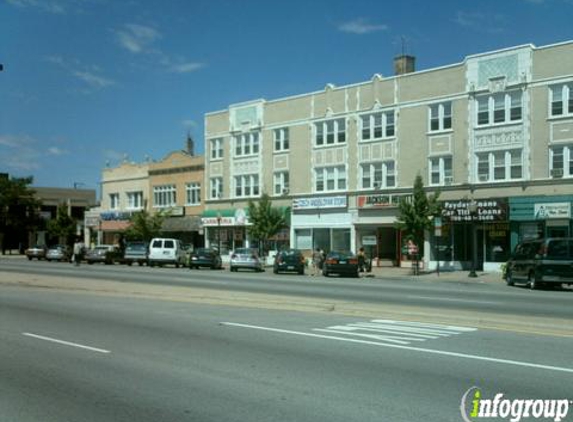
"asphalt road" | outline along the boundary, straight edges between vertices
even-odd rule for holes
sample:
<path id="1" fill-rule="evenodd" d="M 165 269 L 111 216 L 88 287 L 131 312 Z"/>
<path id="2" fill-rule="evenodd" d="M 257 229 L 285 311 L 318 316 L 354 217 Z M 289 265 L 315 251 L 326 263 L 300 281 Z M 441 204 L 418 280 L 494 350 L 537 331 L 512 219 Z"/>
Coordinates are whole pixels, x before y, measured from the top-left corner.
<path id="1" fill-rule="evenodd" d="M 512 306 L 513 313 L 506 311 L 507 318 L 515 318 L 537 303 L 539 313 L 554 302 L 560 307 L 558 323 L 569 324 L 571 293 L 560 291 L 532 292 L 503 286 L 445 282 L 425 284 L 387 280 L 314 279 L 260 274 L 178 270 L 95 266 L 75 268 L 67 264 L 31 263 L 3 263 L 0 269 L 5 278 L 33 278 L 44 287 L 21 284 L 0 283 L 0 420 L 21 422 L 104 421 L 408 421 L 462 421 L 460 406 L 464 394 L 474 386 L 480 387 L 483 398 L 493 398 L 498 392 L 511 399 L 565 399 L 572 409 L 564 420 L 573 420 L 573 366 L 571 359 L 573 336 L 508 330 L 495 330 L 464 324 L 440 324 L 386 317 L 401 295 L 422 296 L 413 303 L 434 312 L 444 302 L 455 312 L 466 309 L 467 303 L 444 299 L 476 300 L 474 312 L 485 316 L 493 303 L 476 303 L 501 301 Z M 383 317 L 346 316 L 335 312 L 312 312 L 207 304 L 176 300 L 144 298 L 130 294 L 112 295 L 90 291 L 105 280 L 114 280 L 108 285 L 141 284 L 161 292 L 171 285 L 178 292 L 198 288 L 227 292 L 233 300 L 240 291 L 295 297 L 335 295 L 355 302 L 366 296 Z M 50 275 L 78 280 L 86 286 L 82 291 L 49 287 Z"/>

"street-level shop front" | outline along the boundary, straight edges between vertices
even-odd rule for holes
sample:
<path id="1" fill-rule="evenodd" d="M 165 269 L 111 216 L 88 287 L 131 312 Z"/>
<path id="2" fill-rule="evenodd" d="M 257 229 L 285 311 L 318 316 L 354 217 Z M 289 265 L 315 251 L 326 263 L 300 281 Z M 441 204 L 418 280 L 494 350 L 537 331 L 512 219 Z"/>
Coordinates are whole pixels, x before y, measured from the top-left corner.
<path id="1" fill-rule="evenodd" d="M 300 198 L 293 200 L 291 219 L 291 247 L 301 250 L 307 255 L 311 254 L 312 250 L 319 248 L 327 252 L 333 250 L 356 251 L 355 232 L 351 215 L 348 211 L 348 200 L 346 196 L 330 196 L 328 197 L 318 197 Z"/>
<path id="2" fill-rule="evenodd" d="M 511 244 L 512 250 L 518 242 L 528 240 L 551 237 L 569 237 L 573 235 L 572 205 L 573 201 L 573 195 L 560 195 L 558 196 L 540 196 L 520 197 L 510 198 L 509 202 L 510 212 L 511 234 Z"/>
<path id="3" fill-rule="evenodd" d="M 373 258 L 373 264 L 376 266 L 398 266 L 401 262 L 409 259 L 408 255 L 402 255 L 400 247 L 401 243 L 401 232 L 395 227 L 399 213 L 398 206 L 400 201 L 405 195 L 377 194 L 372 194 L 368 195 L 360 195 L 356 197 L 356 208 L 357 212 L 354 221 L 357 248 L 364 247 L 367 255 Z"/>
<path id="4" fill-rule="evenodd" d="M 486 199 L 447 201 L 441 202 L 442 214 L 440 220 L 439 230 L 433 230 L 429 235 L 428 249 L 425 254 L 429 259 L 428 265 L 430 269 L 436 269 L 439 263 L 440 270 L 476 270 L 501 272 L 501 265 L 507 261 L 511 253 L 511 237 L 507 198 L 490 198 Z"/>

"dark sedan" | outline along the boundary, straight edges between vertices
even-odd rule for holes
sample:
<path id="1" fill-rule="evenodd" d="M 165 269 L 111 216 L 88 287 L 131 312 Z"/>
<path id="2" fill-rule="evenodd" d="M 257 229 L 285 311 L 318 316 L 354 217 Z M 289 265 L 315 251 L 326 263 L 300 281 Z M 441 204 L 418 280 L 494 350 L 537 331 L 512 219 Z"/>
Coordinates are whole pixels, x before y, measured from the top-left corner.
<path id="1" fill-rule="evenodd" d="M 210 248 L 198 248 L 192 252 L 189 258 L 189 267 L 190 269 L 202 267 L 208 267 L 212 269 L 222 269 L 222 261 L 221 257 L 219 253 L 216 249 Z"/>
<path id="2" fill-rule="evenodd" d="M 88 250 L 85 255 L 85 259 L 88 264 L 99 263 L 103 263 L 107 265 L 111 265 L 115 262 L 121 261 L 123 255 L 121 253 L 118 247 L 111 245 L 98 245 L 92 249 Z"/>
<path id="3" fill-rule="evenodd" d="M 289 249 L 280 251 L 276 254 L 273 267 L 273 271 L 276 275 L 280 272 L 296 272 L 301 275 L 304 275 L 305 258 L 300 250 L 294 249 Z"/>
<path id="4" fill-rule="evenodd" d="M 326 257 L 324 262 L 322 271 L 324 276 L 327 277 L 332 274 L 347 275 L 354 277 L 359 277 L 359 270 L 358 257 L 351 252 L 341 251 L 331 251 Z"/>

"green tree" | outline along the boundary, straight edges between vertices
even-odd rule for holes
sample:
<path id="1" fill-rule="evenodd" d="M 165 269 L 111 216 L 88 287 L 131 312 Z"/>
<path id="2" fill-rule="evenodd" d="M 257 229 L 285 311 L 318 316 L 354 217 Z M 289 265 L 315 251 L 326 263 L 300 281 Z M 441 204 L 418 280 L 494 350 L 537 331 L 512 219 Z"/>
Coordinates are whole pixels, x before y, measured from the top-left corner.
<path id="1" fill-rule="evenodd" d="M 33 182 L 33 177 L 17 178 L 10 179 L 7 175 L 0 175 L 0 248 L 4 254 L 6 247 L 12 247 L 26 244 L 28 233 L 36 230 L 40 225 L 39 211 L 41 204 L 39 200 L 35 198 L 35 191 L 29 187 Z M 7 244 L 9 239 L 12 244 Z"/>
<path id="2" fill-rule="evenodd" d="M 405 235 L 405 240 L 411 240 L 419 249 L 419 255 L 423 253 L 424 235 L 426 230 L 431 230 L 433 226 L 433 217 L 438 215 L 440 211 L 438 200 L 440 194 L 438 191 L 434 194 L 428 195 L 424 188 L 422 177 L 418 174 L 414 181 L 412 197 L 402 199 L 399 204 L 399 214 L 397 220 L 396 227 L 402 231 Z"/>
<path id="3" fill-rule="evenodd" d="M 152 239 L 159 236 L 164 219 L 165 221 L 166 214 L 159 212 L 151 215 L 145 210 L 133 214 L 130 220 L 130 226 L 125 230 L 124 234 L 125 240 L 141 240 L 149 242 Z"/>
<path id="4" fill-rule="evenodd" d="M 58 206 L 56 218 L 48 221 L 47 226 L 47 230 L 50 236 L 57 236 L 60 243 L 70 245 L 73 243 L 73 238 L 76 234 L 77 226 L 77 221 L 68 214 L 68 208 L 64 203 Z"/>
<path id="5" fill-rule="evenodd" d="M 248 205 L 249 221 L 251 224 L 248 229 L 250 235 L 260 241 L 259 250 L 262 245 L 263 253 L 266 253 L 266 246 L 268 239 L 280 232 L 279 231 L 287 226 L 286 218 L 282 210 L 278 208 L 272 207 L 272 202 L 268 194 L 264 193 L 257 204 L 250 199 Z"/>

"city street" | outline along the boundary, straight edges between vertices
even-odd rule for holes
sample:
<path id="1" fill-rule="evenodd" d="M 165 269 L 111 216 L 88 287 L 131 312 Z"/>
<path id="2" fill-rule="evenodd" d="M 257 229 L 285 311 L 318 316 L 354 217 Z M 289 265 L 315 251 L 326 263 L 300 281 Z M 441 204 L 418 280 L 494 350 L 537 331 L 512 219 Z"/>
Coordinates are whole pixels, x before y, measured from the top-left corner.
<path id="1" fill-rule="evenodd" d="M 570 326 L 573 298 L 572 291 L 532 291 L 499 283 L 468 283 L 465 275 L 423 282 L 410 277 L 349 279 L 283 275 L 220 271 L 96 265 L 75 267 L 69 264 L 5 259 L 0 261 L 0 420 L 12 421 L 359 421 L 461 421 L 461 399 L 470 388 L 478 386 L 484 398 L 493 398 L 498 392 L 511 399 L 573 399 L 573 366 L 569 355 L 573 347 L 573 331 Z"/>

